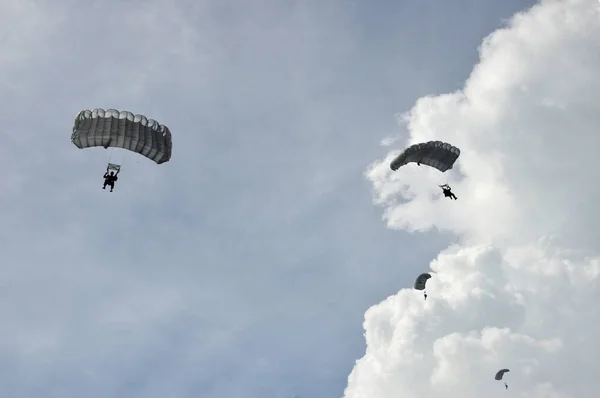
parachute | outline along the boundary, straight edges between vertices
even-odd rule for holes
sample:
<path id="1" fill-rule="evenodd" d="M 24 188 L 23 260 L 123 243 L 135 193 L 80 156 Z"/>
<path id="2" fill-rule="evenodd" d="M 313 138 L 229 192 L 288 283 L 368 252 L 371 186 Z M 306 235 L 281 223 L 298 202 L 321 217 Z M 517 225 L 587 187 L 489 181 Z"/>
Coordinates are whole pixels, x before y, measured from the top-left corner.
<path id="1" fill-rule="evenodd" d="M 424 290 L 426 285 L 427 280 L 431 278 L 431 275 L 428 273 L 423 273 L 419 275 L 415 281 L 414 285 L 414 289 L 419 290 Z"/>
<path id="2" fill-rule="evenodd" d="M 452 169 L 453 165 L 460 155 L 460 149 L 444 142 L 438 141 L 428 141 L 430 142 L 416 144 L 407 148 L 394 159 L 390 164 L 390 168 L 394 171 L 407 164 L 413 162 L 426 165 L 437 169 L 442 172 Z"/>
<path id="3" fill-rule="evenodd" d="M 497 372 L 495 376 L 495 380 L 502 380 L 503 377 L 506 372 L 510 372 L 510 370 L 508 369 L 502 369 Z"/>
<path id="4" fill-rule="evenodd" d="M 81 149 L 100 146 L 106 149 L 110 147 L 120 148 L 137 153 L 159 164 L 167 162 L 171 159 L 172 146 L 171 133 L 167 127 L 152 119 L 126 111 L 95 109 L 93 111 L 83 110 L 76 116 L 71 137 L 72 143 Z"/>

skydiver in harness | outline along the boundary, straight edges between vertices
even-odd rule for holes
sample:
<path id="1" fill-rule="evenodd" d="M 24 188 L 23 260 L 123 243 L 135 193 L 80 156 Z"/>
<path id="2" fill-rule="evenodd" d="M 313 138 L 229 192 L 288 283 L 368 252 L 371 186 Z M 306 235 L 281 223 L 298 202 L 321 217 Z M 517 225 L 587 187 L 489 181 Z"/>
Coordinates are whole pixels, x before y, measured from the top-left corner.
<path id="1" fill-rule="evenodd" d="M 508 386 L 506 382 L 504 384 L 505 386 L 506 391 L 508 388 Z"/>
<path id="2" fill-rule="evenodd" d="M 438 187 L 442 188 L 444 196 L 447 197 L 451 198 L 451 200 L 457 200 L 457 196 L 452 193 L 451 188 L 448 184 L 443 184 L 445 185 L 441 185 Z"/>
<path id="3" fill-rule="evenodd" d="M 109 169 L 108 167 L 103 177 L 104 179 L 104 184 L 102 189 L 106 189 L 107 185 L 111 187 L 110 193 L 111 191 L 112 193 L 114 188 L 114 184 L 118 179 L 118 175 L 120 171 L 119 169 L 115 175 L 114 171 L 110 171 L 110 175 L 109 173 Z"/>

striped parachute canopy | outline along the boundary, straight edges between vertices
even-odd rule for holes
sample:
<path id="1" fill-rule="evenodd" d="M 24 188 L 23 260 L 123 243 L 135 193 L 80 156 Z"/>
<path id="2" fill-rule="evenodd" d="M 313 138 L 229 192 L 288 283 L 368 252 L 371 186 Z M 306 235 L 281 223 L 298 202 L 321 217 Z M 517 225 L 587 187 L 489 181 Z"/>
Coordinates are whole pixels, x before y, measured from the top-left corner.
<path id="1" fill-rule="evenodd" d="M 139 154 L 159 164 L 167 162 L 171 159 L 172 146 L 171 133 L 167 127 L 152 119 L 126 111 L 96 109 L 92 110 L 82 110 L 75 118 L 71 140 L 79 149 L 102 146 L 106 149 L 110 147 L 125 149 Z"/>

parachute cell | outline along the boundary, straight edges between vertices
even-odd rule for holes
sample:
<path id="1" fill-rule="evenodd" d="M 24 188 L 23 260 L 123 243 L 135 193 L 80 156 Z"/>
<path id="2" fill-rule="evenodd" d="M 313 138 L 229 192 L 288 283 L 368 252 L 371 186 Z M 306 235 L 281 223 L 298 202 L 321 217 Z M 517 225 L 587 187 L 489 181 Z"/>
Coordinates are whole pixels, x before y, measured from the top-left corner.
<path id="1" fill-rule="evenodd" d="M 431 275 L 427 273 L 423 273 L 418 276 L 416 280 L 415 279 L 414 288 L 417 290 L 423 290 L 425 289 L 427 280 L 431 278 Z"/>
<path id="2" fill-rule="evenodd" d="M 502 369 L 497 372 L 495 376 L 495 380 L 502 380 L 503 377 L 506 372 L 510 372 L 510 370 L 508 369 Z"/>
<path id="3" fill-rule="evenodd" d="M 95 109 L 93 111 L 83 110 L 76 116 L 71 139 L 74 145 L 81 149 L 101 146 L 106 149 L 110 147 L 125 149 L 139 154 L 159 164 L 167 162 L 171 159 L 172 143 L 171 132 L 167 127 L 152 119 L 126 111 Z"/>
<path id="4" fill-rule="evenodd" d="M 428 141 L 430 142 L 416 144 L 407 148 L 401 153 L 391 162 L 390 167 L 394 171 L 407 164 L 412 162 L 429 166 L 437 169 L 443 172 L 452 169 L 453 165 L 460 155 L 460 149 L 442 141 Z"/>

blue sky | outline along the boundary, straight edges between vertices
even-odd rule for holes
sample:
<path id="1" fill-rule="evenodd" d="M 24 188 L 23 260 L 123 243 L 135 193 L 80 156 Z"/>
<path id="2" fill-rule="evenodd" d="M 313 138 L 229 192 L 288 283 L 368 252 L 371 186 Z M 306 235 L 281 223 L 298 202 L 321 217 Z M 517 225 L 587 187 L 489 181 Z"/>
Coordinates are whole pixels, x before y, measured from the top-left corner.
<path id="1" fill-rule="evenodd" d="M 454 238 L 430 233 L 412 235 L 387 229 L 372 201 L 372 190 L 363 173 L 369 164 L 387 152 L 379 142 L 390 135 L 406 138 L 394 115 L 410 109 L 419 97 L 459 89 L 476 63 L 481 39 L 532 2 L 516 1 L 362 1 L 212 1 L 82 2 L 58 0 L 50 4 L 13 0 L 0 5 L 0 42 L 5 50 L 0 57 L 1 117 L 3 127 L 0 161 L 7 175 L 0 198 L 2 223 L 0 239 L 5 259 L 0 266 L 1 315 L 0 383 L 8 397 L 186 397 L 341 396 L 356 359 L 364 355 L 363 318 L 368 307 L 401 289 Z M 152 117 L 169 126 L 173 134 L 173 161 L 160 166 L 134 155 L 114 153 L 124 164 L 115 193 L 101 191 L 102 175 L 110 153 L 102 149 L 79 150 L 69 142 L 73 119 L 79 110 L 97 107 L 127 110 Z"/>

